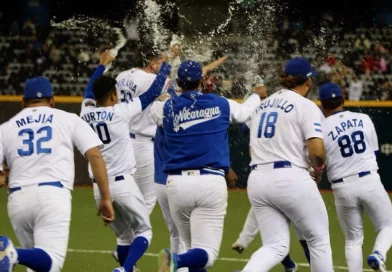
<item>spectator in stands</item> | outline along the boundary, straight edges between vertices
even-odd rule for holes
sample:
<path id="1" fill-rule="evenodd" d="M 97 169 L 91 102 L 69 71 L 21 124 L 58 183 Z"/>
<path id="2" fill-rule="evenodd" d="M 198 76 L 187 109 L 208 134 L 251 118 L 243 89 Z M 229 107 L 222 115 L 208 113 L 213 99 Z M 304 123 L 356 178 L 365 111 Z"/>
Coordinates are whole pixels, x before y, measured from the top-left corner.
<path id="1" fill-rule="evenodd" d="M 329 64 L 329 63 L 325 61 L 318 69 L 319 72 L 324 72 L 322 73 L 330 74 L 332 72 L 332 68 Z"/>
<path id="2" fill-rule="evenodd" d="M 57 47 L 55 44 L 52 44 L 50 48 L 49 57 L 53 64 L 58 64 L 60 62 L 61 58 L 61 52 Z"/>
<path id="3" fill-rule="evenodd" d="M 373 57 L 370 53 L 369 51 L 366 51 L 361 60 L 360 65 L 360 71 L 363 73 L 369 74 L 373 72 L 375 63 L 375 61 Z"/>
<path id="4" fill-rule="evenodd" d="M 66 50 L 65 48 L 64 57 L 66 63 L 75 63 L 77 59 L 77 55 L 73 47 L 73 44 L 69 43 L 71 44 L 68 44 Z"/>
<path id="5" fill-rule="evenodd" d="M 348 91 L 349 96 L 349 100 L 355 101 L 359 101 L 362 95 L 363 91 L 363 81 L 359 79 L 359 77 L 355 75 L 351 81 L 350 80 Z"/>
<path id="6" fill-rule="evenodd" d="M 371 44 L 370 40 L 365 33 L 361 33 L 361 34 L 355 41 L 354 45 L 354 49 L 360 52 L 361 53 L 368 51 L 371 49 Z"/>
<path id="7" fill-rule="evenodd" d="M 374 45 L 374 53 L 377 55 L 382 55 L 380 56 L 387 54 L 389 54 L 389 50 L 383 46 L 380 42 L 377 41 Z"/>
<path id="8" fill-rule="evenodd" d="M 78 56 L 78 61 L 82 63 L 88 63 L 90 60 L 90 55 L 87 51 L 83 50 L 82 49 Z"/>
<path id="9" fill-rule="evenodd" d="M 385 58 L 379 55 L 375 57 L 375 61 L 374 70 L 376 72 L 385 74 L 388 70 L 387 64 Z"/>
<path id="10" fill-rule="evenodd" d="M 21 28 L 22 35 L 27 36 L 31 36 L 36 35 L 36 27 L 32 20 L 33 19 L 27 19 L 24 23 L 22 29 Z"/>

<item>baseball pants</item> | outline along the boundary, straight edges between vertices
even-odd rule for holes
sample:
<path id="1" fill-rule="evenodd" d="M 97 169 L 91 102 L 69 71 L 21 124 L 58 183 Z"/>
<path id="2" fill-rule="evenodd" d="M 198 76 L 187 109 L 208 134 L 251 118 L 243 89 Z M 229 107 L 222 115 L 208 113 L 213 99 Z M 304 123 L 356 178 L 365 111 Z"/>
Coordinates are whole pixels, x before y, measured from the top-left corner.
<path id="1" fill-rule="evenodd" d="M 156 202 L 155 186 L 154 177 L 154 144 L 151 138 L 143 138 L 139 137 L 136 139 L 131 139 L 133 146 L 135 158 L 136 159 L 137 169 L 133 176 L 144 198 L 145 204 L 150 214 L 153 210 L 155 206 Z"/>
<path id="2" fill-rule="evenodd" d="M 169 175 L 167 185 L 167 192 L 171 214 L 175 224 L 180 234 L 181 239 L 185 244 L 187 250 L 194 248 L 200 248 L 205 250 L 208 255 L 208 261 L 206 267 L 211 267 L 218 256 L 222 240 L 224 222 L 227 206 L 227 199 L 228 195 L 226 181 L 224 177 L 219 175 L 200 175 L 196 171 L 183 171 L 183 175 Z"/>
<path id="3" fill-rule="evenodd" d="M 10 220 L 18 240 L 22 248 L 39 248 L 45 251 L 52 259 L 52 263 L 51 272 L 58 272 L 62 270 L 64 263 L 67 251 L 69 236 L 69 231 L 71 216 L 71 203 L 72 197 L 69 189 L 50 186 L 44 186 L 32 185 L 23 187 L 18 191 L 14 192 L 9 195 L 7 208 Z M 30 268 L 26 271 L 33 271 Z"/>
<path id="4" fill-rule="evenodd" d="M 340 224 L 345 236 L 345 253 L 348 268 L 350 272 L 359 272 L 363 271 L 363 267 L 362 246 L 364 238 L 363 225 L 363 211 L 365 210 L 374 226 L 375 229 L 378 234 L 374 246 L 373 251 L 378 251 L 386 258 L 387 253 L 392 244 L 392 206 L 391 201 L 381 182 L 379 175 L 376 171 L 372 171 L 371 174 L 361 177 L 354 175 L 343 178 L 343 182 L 332 184 L 336 209 Z"/>
<path id="5" fill-rule="evenodd" d="M 332 252 L 330 244 L 328 216 L 325 205 L 316 184 L 312 179 L 306 169 L 298 168 L 294 166 L 290 168 L 274 168 L 274 163 L 270 164 L 258 165 L 256 169 L 251 172 L 248 181 L 248 195 L 256 216 L 263 243 L 263 246 L 253 254 L 250 260 L 242 271 L 245 272 L 267 272 L 281 262 L 285 256 L 289 253 L 290 239 L 290 220 L 304 237 L 308 244 L 310 252 L 311 266 L 311 271 L 333 272 Z"/>
<path id="6" fill-rule="evenodd" d="M 149 243 L 151 243 L 152 235 L 152 231 L 149 217 L 149 213 L 144 203 L 144 199 L 139 189 L 132 176 L 133 175 L 123 175 L 124 179 L 123 180 L 115 181 L 115 177 L 109 177 L 109 187 L 115 212 L 115 219 L 110 225 L 117 237 L 117 245 L 124 246 L 130 245 L 135 238 L 141 236 L 147 239 Z M 100 200 L 99 187 L 94 182 L 94 197 L 98 206 Z"/>

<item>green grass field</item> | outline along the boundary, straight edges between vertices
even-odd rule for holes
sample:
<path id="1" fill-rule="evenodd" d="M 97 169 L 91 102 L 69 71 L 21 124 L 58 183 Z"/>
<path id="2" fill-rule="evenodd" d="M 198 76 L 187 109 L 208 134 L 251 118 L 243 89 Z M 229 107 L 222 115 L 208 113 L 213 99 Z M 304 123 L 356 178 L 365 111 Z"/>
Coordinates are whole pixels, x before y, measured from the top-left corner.
<path id="1" fill-rule="evenodd" d="M 119 265 L 111 258 L 110 251 L 115 248 L 115 237 L 110 228 L 104 227 L 96 213 L 96 209 L 91 188 L 77 188 L 73 193 L 73 211 L 69 246 L 69 250 L 63 272 L 93 272 L 110 271 Z M 214 267 L 208 271 L 215 272 L 229 272 L 237 269 L 241 270 L 252 253 L 262 245 L 259 235 L 249 248 L 241 255 L 230 249 L 231 245 L 236 239 L 241 230 L 250 206 L 247 198 L 246 191 L 230 191 L 228 211 L 225 222 L 224 236 L 219 258 Z M 168 232 L 158 204 L 151 216 L 154 235 L 148 253 L 139 261 L 138 265 L 142 272 L 154 272 L 158 271 L 156 254 L 162 249 L 169 246 Z M 335 271 L 347 271 L 344 254 L 344 237 L 338 222 L 333 201 L 332 193 L 324 191 L 323 195 L 329 214 L 331 239 Z M 18 244 L 8 219 L 6 208 L 7 194 L 5 189 L 0 189 L 0 213 L 2 217 L 0 225 L 0 234 L 10 236 L 16 245 Z M 300 271 L 310 271 L 300 245 L 293 231 L 290 252 L 293 259 L 300 264 Z M 367 217 L 365 217 L 365 227 L 364 260 L 371 251 L 375 237 L 374 230 Z M 283 267 L 280 265 L 270 271 L 283 271 Z M 24 267 L 18 266 L 15 271 L 25 271 Z M 368 267 L 364 264 L 365 271 L 371 271 Z M 387 262 L 387 266 L 392 266 L 392 262 Z"/>

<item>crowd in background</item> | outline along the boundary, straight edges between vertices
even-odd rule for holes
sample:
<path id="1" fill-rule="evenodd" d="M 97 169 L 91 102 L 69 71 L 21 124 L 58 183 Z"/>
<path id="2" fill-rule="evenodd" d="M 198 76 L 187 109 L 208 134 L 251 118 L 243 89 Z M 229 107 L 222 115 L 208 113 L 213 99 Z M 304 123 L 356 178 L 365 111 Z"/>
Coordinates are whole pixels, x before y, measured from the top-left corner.
<path id="1" fill-rule="evenodd" d="M 320 74 L 317 80 L 318 85 L 329 80 L 340 85 L 348 100 L 392 100 L 392 59 L 390 53 L 392 49 L 392 28 L 386 25 L 379 25 L 368 27 L 360 26 L 348 29 L 341 27 L 341 22 L 336 22 L 332 13 L 325 13 L 323 18 L 314 18 L 325 23 L 321 26 L 328 30 L 328 36 L 323 40 L 322 51 L 318 43 L 311 40 L 315 37 L 320 37 L 321 33 L 316 33 L 299 17 L 295 19 L 285 18 L 269 40 L 268 50 L 262 54 L 258 60 L 259 70 L 262 76 L 264 71 L 280 65 L 288 58 L 296 56 L 303 56 L 308 58 L 316 67 Z M 27 78 L 38 75 L 43 75 L 49 78 L 53 84 L 55 93 L 59 95 L 81 95 L 88 80 L 89 76 L 99 60 L 100 51 L 104 45 L 108 45 L 114 40 L 107 36 L 99 37 L 88 35 L 82 30 L 78 31 L 54 28 L 50 26 L 38 24 L 35 16 L 31 16 L 22 22 L 15 20 L 6 26 L 2 25 L 0 29 L 0 95 L 22 94 L 24 82 Z M 230 66 L 230 61 L 242 61 L 240 51 L 246 40 L 240 41 L 233 41 L 225 45 L 225 53 L 231 56 L 224 69 L 209 75 L 206 87 L 224 92 L 227 96 L 240 97 L 243 93 L 243 89 L 248 87 L 249 80 L 244 74 L 232 72 L 236 66 Z M 125 47 L 120 51 L 120 56 L 116 59 L 112 74 L 141 64 L 141 56 L 136 46 L 138 36 L 135 27 L 128 30 L 128 34 L 130 39 Z"/>

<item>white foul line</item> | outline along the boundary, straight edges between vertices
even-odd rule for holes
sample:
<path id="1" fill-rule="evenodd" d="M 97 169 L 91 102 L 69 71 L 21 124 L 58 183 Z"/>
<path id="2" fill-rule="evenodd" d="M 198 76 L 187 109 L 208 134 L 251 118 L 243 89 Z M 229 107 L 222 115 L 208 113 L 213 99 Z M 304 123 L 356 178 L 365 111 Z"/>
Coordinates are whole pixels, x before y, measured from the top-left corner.
<path id="1" fill-rule="evenodd" d="M 78 249 L 68 249 L 68 252 L 79 253 L 88 253 L 107 254 L 111 254 L 112 252 L 113 251 L 105 250 L 96 250 Z M 250 259 L 232 258 L 218 258 L 217 260 L 221 261 L 234 262 L 248 262 L 249 260 Z M 343 270 L 347 270 L 348 272 L 348 268 L 343 266 L 334 266 L 334 269 Z M 148 253 L 146 253 L 142 256 L 157 257 L 158 257 L 158 254 Z M 309 267 L 309 263 L 297 263 L 298 266 L 303 267 Z M 373 271 L 375 270 L 369 269 L 363 269 L 363 271 Z M 385 271 L 388 272 L 392 272 L 392 271 Z"/>

